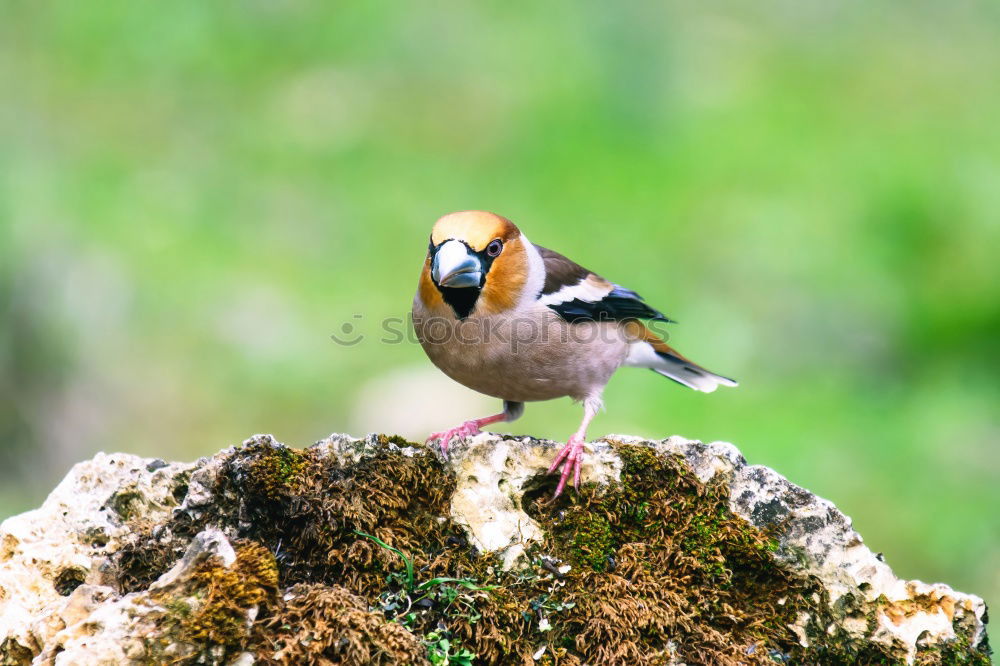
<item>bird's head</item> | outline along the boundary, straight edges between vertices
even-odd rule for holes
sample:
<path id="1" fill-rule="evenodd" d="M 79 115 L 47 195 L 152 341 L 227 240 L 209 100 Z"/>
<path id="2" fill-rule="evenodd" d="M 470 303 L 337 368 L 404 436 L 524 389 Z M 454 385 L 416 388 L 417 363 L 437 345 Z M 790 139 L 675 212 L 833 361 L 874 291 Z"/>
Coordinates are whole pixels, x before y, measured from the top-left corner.
<path id="1" fill-rule="evenodd" d="M 446 215 L 437 221 L 432 231 L 419 294 L 428 307 L 444 305 L 454 311 L 456 317 L 463 319 L 473 313 L 494 314 L 514 308 L 524 293 L 532 265 L 530 252 L 533 248 L 514 223 L 496 214 L 482 211 L 463 211 Z"/>

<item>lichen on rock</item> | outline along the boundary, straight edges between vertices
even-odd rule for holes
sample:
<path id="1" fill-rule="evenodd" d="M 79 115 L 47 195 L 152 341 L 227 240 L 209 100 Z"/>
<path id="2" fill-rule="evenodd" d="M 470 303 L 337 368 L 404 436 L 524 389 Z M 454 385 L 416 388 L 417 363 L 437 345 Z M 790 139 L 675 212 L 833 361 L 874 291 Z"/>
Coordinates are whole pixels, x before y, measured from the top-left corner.
<path id="1" fill-rule="evenodd" d="M 983 600 L 942 585 L 900 580 L 864 543 L 838 509 L 765 467 L 749 466 L 733 445 L 672 438 L 654 442 L 616 435 L 591 445 L 580 492 L 551 499 L 554 479 L 544 473 L 556 448 L 552 442 L 484 434 L 456 444 L 446 462 L 428 447 L 377 434 L 360 440 L 337 434 L 306 449 L 287 448 L 265 434 L 188 465 L 104 453 L 75 467 L 40 508 L 0 524 L 0 664 L 161 663 L 239 664 L 596 663 L 989 663 Z"/>

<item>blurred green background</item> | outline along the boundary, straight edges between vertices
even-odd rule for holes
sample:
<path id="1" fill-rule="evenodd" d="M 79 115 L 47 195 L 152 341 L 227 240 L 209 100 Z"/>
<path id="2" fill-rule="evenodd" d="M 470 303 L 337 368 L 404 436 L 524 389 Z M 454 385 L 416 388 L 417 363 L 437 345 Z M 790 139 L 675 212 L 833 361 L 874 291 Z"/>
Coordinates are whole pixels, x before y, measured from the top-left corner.
<path id="1" fill-rule="evenodd" d="M 414 438 L 496 407 L 434 371 L 417 345 L 380 343 L 382 319 L 407 315 L 432 221 L 447 211 L 482 207 L 510 216 L 530 237 L 639 292 L 682 324 L 671 327 L 673 344 L 706 366 L 741 380 L 741 388 L 702 396 L 646 372 L 624 370 L 611 384 L 591 436 L 612 432 L 733 441 L 753 463 L 766 464 L 836 503 L 901 576 L 941 582 L 1000 601 L 1000 353 L 1000 4 L 919 2 L 611 3 L 342 3 L 113 0 L 99 3 L 4 2 L 0 44 L 0 517 L 36 506 L 72 463 L 109 449 L 180 460 L 208 454 L 260 431 L 301 447 L 333 431 L 400 430 Z M 562 401 L 532 406 L 510 430 L 562 440 L 575 429 L 581 410 Z M 366 338 L 353 347 L 334 344 L 345 323 Z"/>

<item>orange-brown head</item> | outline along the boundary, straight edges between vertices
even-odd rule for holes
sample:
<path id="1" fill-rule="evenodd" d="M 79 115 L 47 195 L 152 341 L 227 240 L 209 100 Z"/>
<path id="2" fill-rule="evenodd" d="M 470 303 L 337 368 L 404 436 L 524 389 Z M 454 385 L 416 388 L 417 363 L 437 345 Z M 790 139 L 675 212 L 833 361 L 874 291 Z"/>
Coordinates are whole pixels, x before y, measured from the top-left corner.
<path id="1" fill-rule="evenodd" d="M 520 301 L 528 284 L 542 278 L 531 279 L 535 272 L 531 254 L 538 254 L 513 222 L 501 216 L 486 211 L 462 211 L 446 215 L 437 221 L 431 233 L 429 249 L 421 278 L 419 296 L 426 306 L 434 310 L 450 309 L 459 320 L 474 315 L 498 314 L 514 308 Z"/>

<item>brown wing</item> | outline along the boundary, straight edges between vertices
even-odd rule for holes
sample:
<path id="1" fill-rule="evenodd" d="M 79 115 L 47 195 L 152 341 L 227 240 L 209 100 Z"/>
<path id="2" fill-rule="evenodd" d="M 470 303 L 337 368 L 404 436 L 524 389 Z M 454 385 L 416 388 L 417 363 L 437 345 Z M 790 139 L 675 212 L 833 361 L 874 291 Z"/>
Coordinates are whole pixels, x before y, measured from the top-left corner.
<path id="1" fill-rule="evenodd" d="M 554 251 L 536 245 L 543 259 L 546 271 L 545 281 L 539 300 L 570 322 L 589 320 L 599 321 L 633 319 L 647 319 L 670 321 L 665 315 L 650 306 L 635 292 L 610 282 Z"/>

